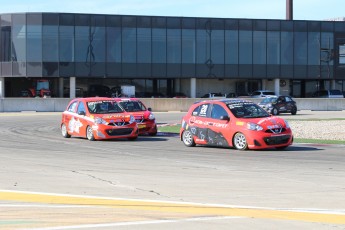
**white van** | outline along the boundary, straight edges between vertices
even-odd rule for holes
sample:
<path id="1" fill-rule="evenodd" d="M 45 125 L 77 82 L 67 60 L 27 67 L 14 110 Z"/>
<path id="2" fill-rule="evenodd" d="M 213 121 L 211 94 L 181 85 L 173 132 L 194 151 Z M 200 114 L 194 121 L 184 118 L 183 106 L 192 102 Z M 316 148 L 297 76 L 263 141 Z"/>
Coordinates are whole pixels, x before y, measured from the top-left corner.
<path id="1" fill-rule="evenodd" d="M 344 98 L 344 97 L 343 93 L 339 90 L 322 90 L 315 92 L 313 95 L 313 97 L 320 98 Z"/>

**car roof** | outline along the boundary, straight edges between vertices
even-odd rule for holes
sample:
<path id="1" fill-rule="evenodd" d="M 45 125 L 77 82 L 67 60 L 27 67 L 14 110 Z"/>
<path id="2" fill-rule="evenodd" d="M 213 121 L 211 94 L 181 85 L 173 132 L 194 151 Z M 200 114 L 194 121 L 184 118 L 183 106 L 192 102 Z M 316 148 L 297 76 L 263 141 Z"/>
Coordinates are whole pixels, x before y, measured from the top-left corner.
<path id="1" fill-rule="evenodd" d="M 249 100 L 241 99 L 232 99 L 228 98 L 230 99 L 221 99 L 209 100 L 205 100 L 194 102 L 197 103 L 205 103 L 222 102 L 227 104 L 244 103 L 253 103 L 254 105 L 254 102 Z"/>
<path id="2" fill-rule="evenodd" d="M 88 102 L 95 101 L 103 101 L 107 100 L 108 101 L 110 100 L 117 101 L 113 99 L 115 98 L 105 97 L 89 97 L 87 98 L 78 98 L 73 100 L 75 100 Z"/>

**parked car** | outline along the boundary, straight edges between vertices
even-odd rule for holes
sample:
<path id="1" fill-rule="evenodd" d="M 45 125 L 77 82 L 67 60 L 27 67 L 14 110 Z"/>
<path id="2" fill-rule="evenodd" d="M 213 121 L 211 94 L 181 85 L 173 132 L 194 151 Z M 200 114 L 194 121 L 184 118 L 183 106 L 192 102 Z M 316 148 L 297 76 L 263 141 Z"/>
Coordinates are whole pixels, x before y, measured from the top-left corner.
<path id="1" fill-rule="evenodd" d="M 313 97 L 320 98 L 344 98 L 344 96 L 342 92 L 343 91 L 337 90 L 319 90 L 321 91 L 316 91 L 313 95 Z"/>
<path id="2" fill-rule="evenodd" d="M 72 136 L 85 137 L 90 141 L 103 139 L 127 138 L 132 141 L 138 137 L 138 128 L 134 116 L 126 112 L 118 103 L 116 99 L 101 97 L 93 97 L 91 98 L 78 98 L 71 101 L 68 105 L 66 109 L 62 114 L 62 118 L 60 126 L 63 137 L 68 138 Z"/>
<path id="3" fill-rule="evenodd" d="M 191 106 L 185 116 L 183 117 L 180 132 L 180 138 L 186 146 L 205 145 L 229 147 L 233 147 L 239 150 L 254 149 L 260 149 L 271 148 L 284 149 L 293 143 L 293 135 L 290 127 L 287 121 L 279 117 L 273 116 L 269 114 L 257 104 L 251 101 L 235 99 L 221 99 L 219 100 L 208 100 L 196 103 Z"/>
<path id="4" fill-rule="evenodd" d="M 251 95 L 252 98 L 258 98 L 270 96 L 275 96 L 275 92 L 267 90 L 258 90 L 251 93 Z"/>
<path id="5" fill-rule="evenodd" d="M 200 98 L 226 98 L 226 96 L 221 93 L 208 93 L 204 95 Z"/>
<path id="6" fill-rule="evenodd" d="M 258 103 L 259 105 L 260 106 L 268 112 L 274 115 L 277 115 L 281 113 L 291 113 L 292 115 L 296 115 L 297 113 L 297 105 L 293 98 L 289 96 L 268 96 Z"/>
<path id="7" fill-rule="evenodd" d="M 181 92 L 175 92 L 174 94 L 173 92 L 172 98 L 188 98 L 187 95 Z"/>
<path id="8" fill-rule="evenodd" d="M 147 108 L 142 101 L 136 98 L 117 98 L 118 103 L 124 108 L 124 110 L 134 116 L 136 123 L 138 124 L 139 134 L 147 134 L 153 136 L 157 135 L 157 127 L 154 114 L 152 112 L 151 108 Z"/>

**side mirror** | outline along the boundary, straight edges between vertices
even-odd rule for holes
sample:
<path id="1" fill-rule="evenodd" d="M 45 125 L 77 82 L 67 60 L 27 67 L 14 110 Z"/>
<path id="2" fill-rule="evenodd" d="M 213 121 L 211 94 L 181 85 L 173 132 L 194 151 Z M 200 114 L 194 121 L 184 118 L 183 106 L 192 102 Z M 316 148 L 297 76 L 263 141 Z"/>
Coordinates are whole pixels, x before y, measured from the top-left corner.
<path id="1" fill-rule="evenodd" d="M 229 121 L 230 120 L 229 116 L 221 116 L 220 119 L 223 120 Z"/>
<path id="2" fill-rule="evenodd" d="M 148 110 L 149 111 L 151 112 L 152 110 L 153 109 L 149 107 Z"/>
<path id="3" fill-rule="evenodd" d="M 80 111 L 79 110 L 78 115 L 82 115 L 85 116 L 86 115 L 85 111 Z"/>

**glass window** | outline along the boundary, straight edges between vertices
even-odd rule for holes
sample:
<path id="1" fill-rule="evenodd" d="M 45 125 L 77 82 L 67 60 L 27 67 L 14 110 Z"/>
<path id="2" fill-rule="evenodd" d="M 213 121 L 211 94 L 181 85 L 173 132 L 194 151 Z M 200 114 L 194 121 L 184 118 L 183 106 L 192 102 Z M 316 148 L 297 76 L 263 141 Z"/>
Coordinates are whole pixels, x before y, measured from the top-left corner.
<path id="1" fill-rule="evenodd" d="M 307 63 L 307 56 L 308 52 L 307 45 L 307 33 L 305 32 L 295 32 L 294 35 L 294 64 L 301 65 L 306 65 Z"/>
<path id="2" fill-rule="evenodd" d="M 205 117 L 207 116 L 207 111 L 209 107 L 209 104 L 203 104 L 194 109 L 193 113 L 192 111 L 192 116 L 196 116 Z"/>
<path id="3" fill-rule="evenodd" d="M 70 26 L 60 26 L 59 29 L 59 35 L 60 33 L 59 42 L 59 56 L 60 62 L 70 62 L 74 61 L 74 27 Z"/>
<path id="4" fill-rule="evenodd" d="M 89 55 L 91 55 L 89 59 L 92 61 L 97 62 L 105 62 L 106 58 L 105 57 L 105 46 L 106 42 L 105 35 L 105 27 L 100 27 L 96 26 L 98 27 L 91 27 L 91 31 L 89 44 L 88 51 Z"/>
<path id="5" fill-rule="evenodd" d="M 343 45 L 339 45 L 339 64 L 341 65 L 345 65 L 345 44 L 341 44 Z"/>
<path id="6" fill-rule="evenodd" d="M 253 34 L 253 57 L 253 63 L 256 64 L 266 64 L 266 32 L 262 31 L 254 31 Z"/>
<path id="7" fill-rule="evenodd" d="M 136 54 L 137 56 L 136 47 L 136 28 L 123 28 L 122 31 L 122 62 L 125 63 L 136 63 Z"/>
<path id="8" fill-rule="evenodd" d="M 122 42 L 121 35 L 121 28 L 111 27 L 107 27 L 107 62 L 121 62 L 121 40 Z"/>
<path id="9" fill-rule="evenodd" d="M 23 62 L 27 61 L 26 60 L 26 30 L 25 15 L 14 15 L 13 17 L 12 38 L 12 58 L 11 56 L 12 61 Z M 7 39 L 6 34 L 6 30 L 2 31 L 5 33 L 1 36 L 5 38 L 5 41 Z M 7 27 L 3 27 L 4 29 Z"/>
<path id="10" fill-rule="evenodd" d="M 252 31 L 241 31 L 243 30 L 239 31 L 239 64 L 252 64 L 253 53 L 252 48 L 253 50 L 252 36 L 253 38 Z"/>
<path id="11" fill-rule="evenodd" d="M 45 25 L 42 30 L 43 36 L 42 34 L 43 39 L 42 43 L 43 47 L 43 62 L 58 62 L 59 58 L 58 57 L 58 26 Z"/>
<path id="12" fill-rule="evenodd" d="M 181 63 L 181 30 L 179 29 L 168 29 L 167 32 L 167 62 L 170 63 Z"/>
<path id="13" fill-rule="evenodd" d="M 272 31 L 268 31 L 267 34 L 267 64 L 280 64 L 280 33 L 278 32 Z"/>
<path id="14" fill-rule="evenodd" d="M 281 32 L 281 64 L 288 65 L 292 65 L 293 63 L 293 36 L 292 32 Z"/>
<path id="15" fill-rule="evenodd" d="M 78 102 L 76 101 L 72 103 L 68 108 L 68 112 L 75 112 L 76 107 Z"/>
<path id="16" fill-rule="evenodd" d="M 167 48 L 166 39 L 166 29 L 153 28 L 152 31 L 152 62 L 155 63 L 166 63 L 166 46 Z"/>
<path id="17" fill-rule="evenodd" d="M 90 28 L 87 26 L 76 26 L 75 29 L 75 50 L 77 51 L 75 54 L 75 61 L 78 62 L 88 62 L 90 61 L 89 57 L 90 58 L 89 46 L 91 37 L 89 37 L 89 32 Z"/>
<path id="18" fill-rule="evenodd" d="M 185 29 L 183 29 L 182 32 L 182 62 L 185 63 L 195 63 L 195 48 L 196 50 L 195 43 L 195 30 Z"/>
<path id="19" fill-rule="evenodd" d="M 138 57 L 138 63 L 151 63 L 151 28 L 138 28 L 137 31 Z"/>
<path id="20" fill-rule="evenodd" d="M 224 50 L 224 30 L 212 30 L 211 33 L 211 58 L 214 64 L 224 64 L 224 55 L 225 57 Z"/>
<path id="21" fill-rule="evenodd" d="M 81 112 L 86 112 L 86 110 L 83 102 L 80 102 L 78 106 L 77 113 L 79 114 Z"/>
<path id="22" fill-rule="evenodd" d="M 239 44 L 238 31 L 236 30 L 226 30 L 225 33 L 225 64 L 238 64 L 238 59 L 239 55 L 238 50 L 238 42 Z"/>
<path id="23" fill-rule="evenodd" d="M 320 61 L 320 33 L 316 32 L 309 32 L 308 35 L 308 64 L 311 65 L 319 65 Z"/>
<path id="24" fill-rule="evenodd" d="M 321 33 L 321 65 L 333 65 L 333 55 L 334 51 L 333 48 L 334 44 L 333 40 L 334 38 L 333 33 L 331 33 L 323 32 L 325 33 Z"/>
<path id="25" fill-rule="evenodd" d="M 27 55 L 27 61 L 32 62 L 42 62 L 42 26 L 40 25 L 28 25 L 27 28 Z"/>
<path id="26" fill-rule="evenodd" d="M 221 106 L 217 104 L 214 104 L 212 108 L 211 114 L 211 118 L 215 119 L 219 119 L 223 116 L 228 116 L 228 114 L 225 109 Z"/>
<path id="27" fill-rule="evenodd" d="M 211 38 L 210 31 L 208 30 L 203 29 L 200 29 L 196 30 L 196 43 L 197 47 L 196 58 L 196 62 L 199 64 L 203 64 L 208 60 L 211 58 L 210 53 L 210 42 Z"/>

